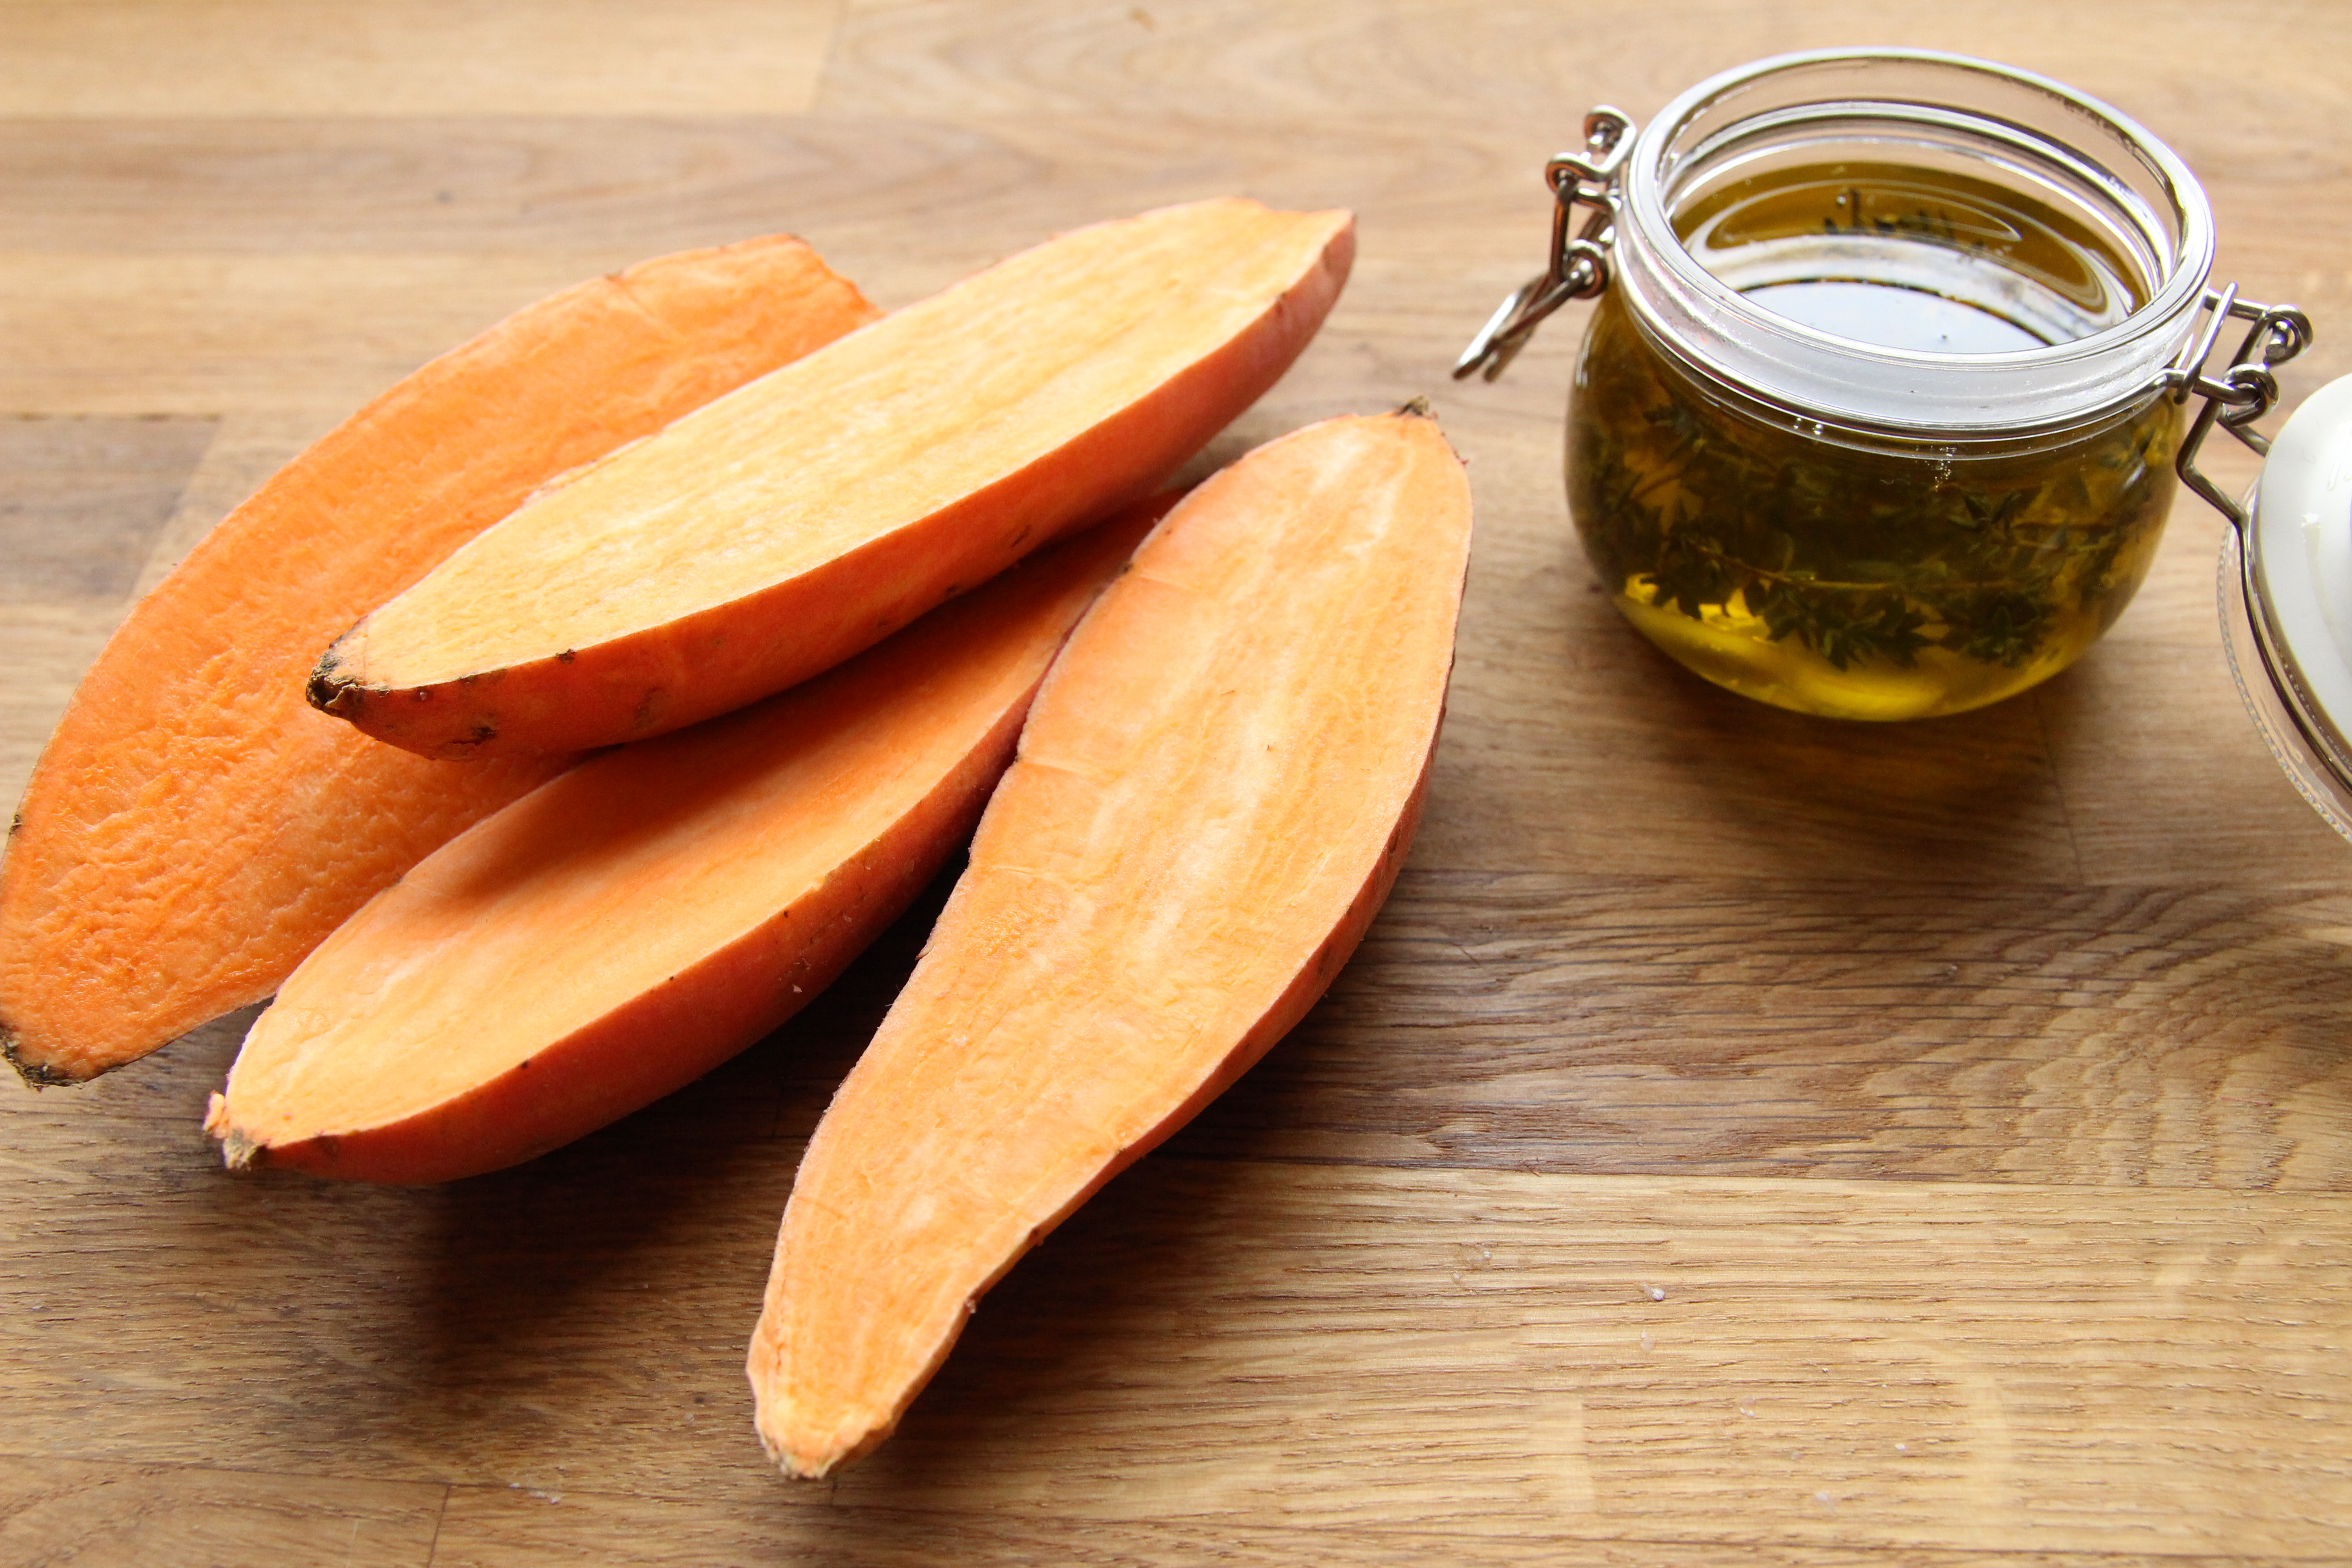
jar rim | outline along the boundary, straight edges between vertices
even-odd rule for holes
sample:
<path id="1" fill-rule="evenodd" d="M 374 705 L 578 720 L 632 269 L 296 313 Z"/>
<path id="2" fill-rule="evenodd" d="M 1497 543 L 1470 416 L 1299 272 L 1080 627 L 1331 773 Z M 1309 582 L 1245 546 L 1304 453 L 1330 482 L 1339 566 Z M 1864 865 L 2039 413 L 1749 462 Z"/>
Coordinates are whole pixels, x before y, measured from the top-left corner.
<path id="1" fill-rule="evenodd" d="M 2037 72 L 1946 51 L 1885 47 L 1811 50 L 1769 57 L 1715 75 L 1682 92 L 1636 134 L 1623 177 L 1617 270 L 1639 320 L 1695 368 L 1857 430 L 1905 437 L 1998 435 L 2074 427 L 2148 396 L 2185 339 L 2210 278 L 2216 240 L 2207 195 L 2185 162 L 2139 123 L 2108 104 Z M 2159 265 L 2145 301 L 2118 321 L 2080 338 L 2001 353 L 1945 353 L 1893 348 L 1838 336 L 1769 310 L 1717 278 L 1685 247 L 1668 210 L 1670 190 L 1726 142 L 1830 116 L 1891 126 L 1929 116 L 2081 175 L 2125 212 L 2166 226 L 2171 243 L 2149 249 Z M 1705 116 L 1761 84 L 1874 67 L 1915 68 L 1995 85 L 2091 132 L 2103 145 L 2089 150 L 2025 120 L 1967 103 L 1874 95 L 1869 87 L 1737 117 L 1689 149 L 1677 143 Z M 2135 162 L 2167 210 L 2157 211 L 2115 166 L 2117 153 Z M 2164 238 L 2136 221 L 2143 239 Z"/>

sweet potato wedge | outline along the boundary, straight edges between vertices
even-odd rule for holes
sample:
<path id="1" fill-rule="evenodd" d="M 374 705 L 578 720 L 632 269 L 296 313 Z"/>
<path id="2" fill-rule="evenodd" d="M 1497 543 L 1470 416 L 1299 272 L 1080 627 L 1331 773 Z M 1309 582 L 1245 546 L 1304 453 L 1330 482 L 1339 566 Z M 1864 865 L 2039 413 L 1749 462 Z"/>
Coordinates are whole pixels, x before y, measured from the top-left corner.
<path id="1" fill-rule="evenodd" d="M 1277 213 L 1246 201 L 1219 199 L 1076 231 L 1015 257 L 713 403 L 527 504 L 334 642 L 312 677 L 310 700 L 383 740 L 430 756 L 481 756 L 634 741 L 731 709 L 827 668 L 1060 534 L 1150 491 L 1271 384 L 1311 337 L 1340 288 L 1353 251 L 1348 215 Z"/>
<path id="2" fill-rule="evenodd" d="M 701 726 L 593 757 L 457 837 L 369 903 L 297 968 L 256 1025 L 207 1121 L 233 1167 L 267 1163 L 378 1182 L 438 1182 L 512 1164 L 582 1135 L 695 1079 L 778 1025 L 815 994 L 910 901 L 969 832 L 1012 751 L 1030 699 L 1069 628 L 1163 510 L 1164 501 L 1063 543 L 809 683 Z"/>
<path id="3" fill-rule="evenodd" d="M 320 645 L 548 482 L 878 314 L 800 241 L 776 237 L 658 258 L 551 295 L 418 370 L 299 457 L 227 518 L 130 615 L 86 676 L 37 767 L 0 870 L 0 1048 L 37 1085 L 80 1080 L 138 1058 L 221 1013 L 268 995 L 318 940 L 431 847 L 545 779 L 563 759 L 522 757 L 483 768 L 430 763 L 375 743 L 304 706 L 301 688 Z"/>
<path id="4" fill-rule="evenodd" d="M 1171 514 L 1074 634 L 1037 698 L 1013 763 L 988 806 L 962 875 L 906 986 L 813 1135 L 788 1205 L 749 1363 L 762 1443 L 788 1474 L 818 1477 L 881 1440 L 946 1355 L 978 1298 L 1045 1231 L 1227 1086 L 1302 1016 L 1350 953 L 1391 885 L 1416 824 L 1443 705 L 1470 530 L 1464 471 L 1431 419 L 1411 412 L 1322 423 L 1262 447 L 1202 487 Z"/>

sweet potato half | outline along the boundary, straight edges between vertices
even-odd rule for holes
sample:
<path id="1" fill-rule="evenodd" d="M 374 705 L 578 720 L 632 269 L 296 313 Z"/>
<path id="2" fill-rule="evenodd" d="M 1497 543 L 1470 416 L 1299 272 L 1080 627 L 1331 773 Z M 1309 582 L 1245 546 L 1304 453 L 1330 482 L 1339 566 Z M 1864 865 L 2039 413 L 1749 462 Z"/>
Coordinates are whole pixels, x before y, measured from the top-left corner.
<path id="1" fill-rule="evenodd" d="M 1353 250 L 1348 214 L 1286 214 L 1232 198 L 1176 207 L 1074 232 L 1019 255 L 713 403 L 526 504 L 335 641 L 310 680 L 311 701 L 383 740 L 430 756 L 480 756 L 634 741 L 730 710 L 829 667 L 1054 538 L 1150 491 L 1271 384 L 1309 340 L 1341 287 Z"/>
<path id="2" fill-rule="evenodd" d="M 137 1058 L 221 1013 L 268 995 L 310 949 L 369 897 L 451 834 L 543 781 L 563 759 L 526 757 L 475 768 L 429 762 L 377 744 L 304 706 L 301 688 L 320 645 L 554 479 L 878 314 L 799 241 L 779 237 L 659 258 L 565 290 L 525 309 L 404 380 L 298 458 L 234 511 L 130 615 L 88 673 L 37 764 L 0 869 L 0 1048 L 34 1084 L 78 1081 Z"/>
<path id="3" fill-rule="evenodd" d="M 1041 689 L 1011 769 L 983 815 L 971 858 L 909 981 L 814 1134 L 789 1201 L 749 1363 L 762 1442 L 788 1474 L 818 1477 L 882 1439 L 949 1351 L 978 1297 L 1048 1229 L 1222 1090 L 1299 1019 L 1349 956 L 1391 886 L 1416 824 L 1443 704 L 1469 537 L 1470 502 L 1461 466 L 1430 418 L 1410 413 L 1319 424 L 1256 450 L 1180 504 L 1080 625 Z"/>
<path id="4" fill-rule="evenodd" d="M 1070 627 L 1153 521 L 1164 502 L 1065 542 L 811 682 L 704 725 L 593 757 L 457 837 L 369 903 L 299 966 L 257 1023 L 207 1121 L 233 1168 L 267 1163 L 328 1175 L 405 1184 L 447 1180 L 514 1163 L 578 1137 L 697 1078 L 797 1012 L 904 909 L 969 832 L 1012 753 L 1030 699 Z"/>

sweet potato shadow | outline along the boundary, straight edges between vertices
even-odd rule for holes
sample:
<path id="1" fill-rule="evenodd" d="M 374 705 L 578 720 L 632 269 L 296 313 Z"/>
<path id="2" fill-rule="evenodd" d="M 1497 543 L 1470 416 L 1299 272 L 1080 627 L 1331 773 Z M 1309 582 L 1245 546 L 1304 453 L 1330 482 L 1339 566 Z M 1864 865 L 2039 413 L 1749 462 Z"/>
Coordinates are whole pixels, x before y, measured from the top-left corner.
<path id="1" fill-rule="evenodd" d="M 1244 1163 L 1154 1152 L 1118 1176 L 1022 1259 L 984 1299 L 939 1373 L 917 1396 L 897 1431 L 872 1453 L 839 1474 L 837 1500 L 880 1509 L 936 1506 L 939 1499 L 1052 1488 L 1064 1468 L 1117 1467 L 1120 1456 L 1087 1452 L 1088 1411 L 1111 1399 L 1139 1366 L 1176 1353 L 1202 1328 L 1191 1312 L 1200 1305 L 1202 1275 L 1216 1271 L 1222 1233 L 1246 1184 L 1262 1179 Z M 1226 1098 L 1250 1096 L 1246 1077 Z"/>
<path id="2" fill-rule="evenodd" d="M 430 1257 L 429 1321 L 419 1325 L 419 1387 L 435 1399 L 478 1405 L 483 1420 L 496 1421 L 498 1404 L 541 1383 L 563 1358 L 562 1344 L 651 1289 L 674 1298 L 698 1361 L 740 1363 L 740 1335 L 756 1312 L 771 1243 L 806 1132 L 872 1033 L 909 970 L 958 868 L 950 866 L 845 974 L 794 1018 L 703 1079 L 615 1124 L 525 1164 L 454 1184 L 445 1189 Z M 733 1399 L 740 1373 L 729 1373 L 724 1392 Z"/>

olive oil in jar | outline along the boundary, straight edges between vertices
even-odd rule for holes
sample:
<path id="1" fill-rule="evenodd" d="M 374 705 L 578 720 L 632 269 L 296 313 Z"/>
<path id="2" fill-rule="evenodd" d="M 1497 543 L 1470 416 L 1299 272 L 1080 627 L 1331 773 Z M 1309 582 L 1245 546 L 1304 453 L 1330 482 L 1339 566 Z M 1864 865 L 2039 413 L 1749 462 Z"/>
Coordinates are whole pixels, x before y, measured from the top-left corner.
<path id="1" fill-rule="evenodd" d="M 1602 298 L 1580 353 L 1569 423 L 1568 488 L 1580 538 L 1619 608 L 1639 629 L 1691 668 L 1743 694 L 1797 710 L 1856 719 L 1904 719 L 1961 711 L 2020 691 L 2072 663 L 2118 616 L 2148 568 L 2172 495 L 2180 410 L 2156 391 L 2058 437 L 1990 443 L 1888 437 L 1791 417 L 1696 372 L 1660 347 L 1614 290 Z M 1682 245 L 1717 280 L 1773 314 L 1837 339 L 1920 355 L 2000 355 L 2080 340 L 2126 320 L 2147 300 L 2111 237 L 2021 190 L 1954 170 L 1861 162 L 1790 164 L 1721 184 L 1674 216 Z"/>

